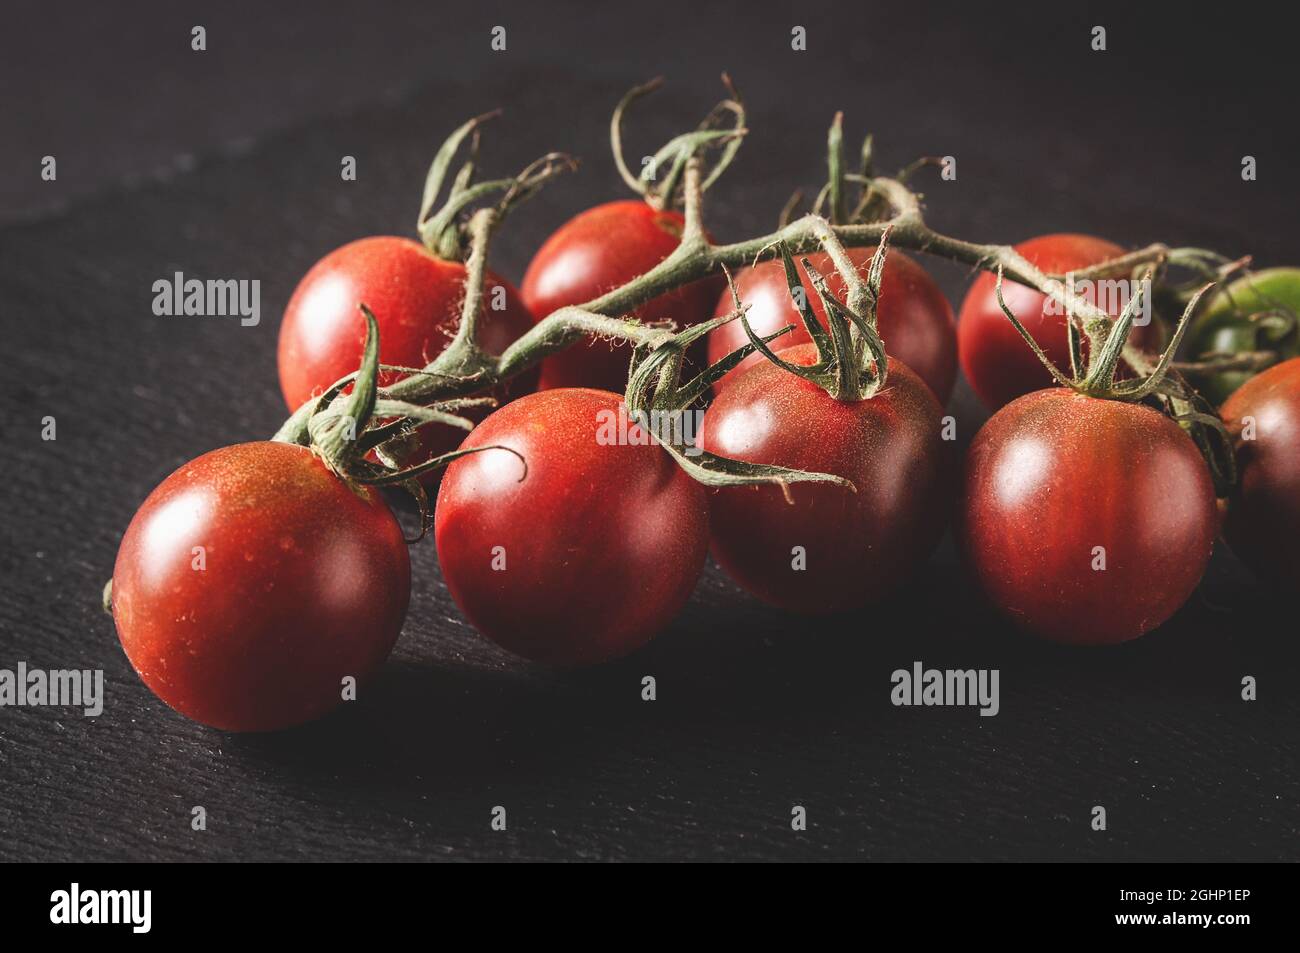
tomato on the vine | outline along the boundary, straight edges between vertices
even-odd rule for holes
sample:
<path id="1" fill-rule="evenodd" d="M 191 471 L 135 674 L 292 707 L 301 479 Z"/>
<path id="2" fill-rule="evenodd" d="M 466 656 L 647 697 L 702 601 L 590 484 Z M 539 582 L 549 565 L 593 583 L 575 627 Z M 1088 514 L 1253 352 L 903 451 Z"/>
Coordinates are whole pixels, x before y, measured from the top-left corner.
<path id="1" fill-rule="evenodd" d="M 1282 359 L 1300 357 L 1300 268 L 1272 268 L 1246 275 L 1217 292 L 1207 307 L 1188 330 L 1185 352 L 1190 360 L 1199 360 L 1212 353 L 1229 355 L 1264 350 L 1276 351 Z M 1196 379 L 1198 391 L 1217 406 L 1252 376 L 1249 370 L 1218 372 L 1206 380 Z"/>
<path id="2" fill-rule="evenodd" d="M 989 408 L 995 410 L 1018 397 L 1053 384 L 1052 378 L 999 307 L 996 295 L 996 275 L 983 271 L 973 282 L 964 299 L 958 316 L 957 331 L 960 363 L 970 385 Z M 1070 363 L 1066 316 L 1045 294 L 1010 280 L 1003 281 L 1004 302 L 1057 367 L 1066 368 Z M 1124 248 L 1102 239 L 1078 234 L 1052 234 L 1031 239 L 1014 246 L 1021 255 L 1045 273 L 1062 275 L 1089 267 L 1124 254 Z M 1076 288 L 1081 297 L 1117 317 L 1127 299 L 1118 294 L 1098 293 L 1100 286 L 1096 282 Z M 1128 341 L 1142 350 L 1158 349 L 1162 336 L 1156 320 L 1141 325 L 1141 314 L 1135 321 Z M 1087 341 L 1082 344 L 1086 360 Z"/>
<path id="3" fill-rule="evenodd" d="M 877 312 L 877 328 L 892 358 L 898 358 L 926 382 L 942 404 L 948 400 L 954 383 L 957 363 L 956 331 L 951 306 L 929 274 L 918 263 L 897 251 L 890 250 L 884 266 Z M 782 262 L 775 260 L 740 270 L 734 278 L 742 303 L 749 306 L 745 317 L 757 335 L 765 336 L 792 324 L 795 330 L 771 342 L 772 349 L 781 350 L 811 341 L 790 293 Z M 743 326 L 738 319 L 716 329 L 708 337 L 708 362 L 712 364 L 749 342 Z M 843 302 L 846 285 L 826 253 L 807 256 L 817 272 L 827 277 L 828 290 Z M 808 301 L 820 325 L 828 326 L 824 306 L 812 287 L 801 257 L 796 264 Z M 865 281 L 875 252 L 873 248 L 850 248 L 847 253 Z M 753 353 L 716 385 L 719 391 L 746 369 L 766 361 L 762 354 Z M 726 315 L 735 306 L 729 289 L 718 300 L 714 316 Z"/>
<path id="4" fill-rule="evenodd" d="M 638 199 L 610 202 L 582 212 L 557 229 L 538 250 L 526 272 L 521 289 L 524 301 L 538 322 L 560 307 L 584 304 L 644 274 L 668 257 L 679 245 L 685 218 L 674 210 L 656 210 Z M 542 361 L 540 388 L 587 387 L 624 392 L 632 348 L 624 342 L 592 340 L 576 344 Z M 709 319 L 718 291 L 718 280 L 703 279 L 659 296 L 637 308 L 631 316 L 644 321 L 672 320 L 681 328 Z"/>
<path id="5" fill-rule="evenodd" d="M 1237 456 L 1239 481 L 1228 508 L 1225 532 L 1230 548 L 1264 579 L 1292 586 L 1300 584 L 1300 358 L 1293 358 L 1264 371 L 1241 385 L 1226 401 L 1220 413 L 1233 438 Z"/>
<path id="6" fill-rule="evenodd" d="M 398 237 L 380 236 L 353 241 L 324 256 L 301 280 L 287 307 L 280 330 L 278 362 L 282 393 L 291 411 L 359 368 L 367 327 L 357 305 L 364 303 L 374 312 L 379 326 L 381 363 L 421 369 L 445 348 L 458 330 L 467 274 L 463 263 L 439 259 L 416 241 Z M 532 326 L 532 317 L 512 284 L 489 272 L 485 279 L 484 308 L 478 328 L 478 345 L 496 356 Z M 420 430 L 422 453 L 413 463 L 456 448 L 465 433 L 451 426 L 430 425 Z M 497 395 L 500 400 L 532 390 L 536 375 L 515 379 Z M 379 384 L 389 384 L 405 375 L 397 372 L 382 372 Z"/>
<path id="7" fill-rule="evenodd" d="M 446 470 L 436 500 L 435 537 L 440 564 L 451 595 L 474 627 L 498 644 L 528 659 L 559 665 L 591 664 L 625 655 L 642 646 L 668 625 L 693 591 L 707 551 L 707 513 L 704 492 L 645 431 L 627 419 L 619 394 L 578 388 L 546 390 L 522 398 L 494 412 L 467 437 L 463 448 L 492 448 L 455 460 Z"/>
<path id="8" fill-rule="evenodd" d="M 399 635 L 409 599 L 410 564 L 401 528 L 377 491 L 345 486 L 307 447 L 258 441 L 210 451 L 176 470 L 149 495 L 128 527 L 118 553 L 112 580 L 112 611 L 124 652 L 147 686 L 172 708 L 205 725 L 232 731 L 269 731 L 297 725 L 325 714 L 343 699 L 345 677 L 364 681 L 385 659 Z"/>
<path id="9" fill-rule="evenodd" d="M 840 402 L 813 383 L 766 361 L 743 372 L 722 389 L 704 416 L 700 444 L 711 453 L 745 461 L 836 475 L 853 482 L 855 490 L 833 484 L 800 482 L 789 485 L 789 501 L 777 486 L 732 486 L 710 490 L 709 507 L 713 555 L 728 575 L 749 591 L 772 604 L 797 611 L 827 612 L 858 608 L 880 598 L 905 581 L 930 554 L 943 532 L 950 511 L 951 489 L 942 430 L 942 410 L 930 388 L 901 361 L 891 360 L 886 385 L 866 401 Z M 783 361 L 808 366 L 818 359 L 814 344 L 804 344 L 779 352 Z"/>
<path id="10" fill-rule="evenodd" d="M 1148 406 L 1080 395 L 1067 387 L 1036 391 L 1003 407 L 979 431 L 968 452 L 959 536 L 970 568 L 992 603 L 1022 628 L 1053 641 L 1076 644 L 1113 644 L 1136 638 L 1165 622 L 1191 595 L 1203 575 L 1218 527 L 1215 494 L 1207 466 L 1190 437 L 1173 421 Z"/>

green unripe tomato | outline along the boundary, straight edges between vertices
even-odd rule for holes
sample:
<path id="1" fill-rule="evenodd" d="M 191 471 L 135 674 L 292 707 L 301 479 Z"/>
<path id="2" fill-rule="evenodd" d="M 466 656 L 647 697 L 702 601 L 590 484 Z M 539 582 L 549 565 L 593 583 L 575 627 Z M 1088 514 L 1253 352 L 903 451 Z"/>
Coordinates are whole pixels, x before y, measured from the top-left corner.
<path id="1" fill-rule="evenodd" d="M 1300 355 L 1300 334 L 1297 330 L 1296 316 L 1300 314 L 1300 268 L 1280 267 L 1256 272 L 1238 279 L 1214 295 L 1207 308 L 1188 331 L 1187 358 L 1197 360 L 1212 352 L 1240 353 L 1264 350 L 1278 351 L 1279 361 Z M 1217 406 L 1254 374 L 1250 371 L 1240 370 L 1223 372 L 1194 379 L 1203 396 Z M 1263 312 L 1289 313 L 1291 320 L 1269 318 L 1265 321 L 1252 321 L 1250 316 Z"/>

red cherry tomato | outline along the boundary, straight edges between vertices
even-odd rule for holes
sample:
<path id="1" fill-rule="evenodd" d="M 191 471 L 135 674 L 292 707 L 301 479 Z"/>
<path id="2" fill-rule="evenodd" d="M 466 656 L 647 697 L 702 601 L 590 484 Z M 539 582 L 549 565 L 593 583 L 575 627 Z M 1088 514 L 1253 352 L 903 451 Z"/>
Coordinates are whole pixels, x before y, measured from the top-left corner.
<path id="1" fill-rule="evenodd" d="M 360 366 L 367 326 L 357 304 L 364 302 L 374 313 L 379 326 L 381 363 L 421 368 L 441 352 L 458 329 L 466 274 L 464 264 L 438 259 L 417 242 L 400 237 L 371 237 L 348 243 L 325 256 L 301 280 L 286 309 L 279 337 L 279 375 L 286 404 L 293 410 Z M 511 283 L 489 272 L 485 282 L 485 304 L 477 342 L 490 353 L 498 354 L 532 326 L 532 317 Z M 465 435 L 455 427 L 432 425 L 420 430 L 423 453 L 411 463 L 454 449 Z M 534 378 L 523 377 L 512 382 L 508 392 L 497 395 L 500 400 L 532 389 Z M 404 375 L 387 371 L 379 379 L 385 385 Z"/>
<path id="2" fill-rule="evenodd" d="M 995 410 L 1022 395 L 1053 385 L 1052 378 L 1000 309 L 996 296 L 996 276 L 984 271 L 975 279 L 961 306 L 957 328 L 960 362 L 968 382 L 989 408 Z M 1034 238 L 1015 246 L 1017 251 L 1045 273 L 1063 275 L 1124 254 L 1124 249 L 1108 241 L 1084 235 L 1055 234 Z M 1058 367 L 1069 373 L 1069 347 L 1064 313 L 1051 313 L 1045 308 L 1049 300 L 1044 294 L 1006 279 L 1003 284 L 1003 299 L 1022 324 Z M 1144 325 L 1134 324 L 1129 339 L 1135 346 L 1149 350 L 1158 349 L 1161 335 L 1155 320 Z M 1103 293 L 1099 302 L 1113 316 L 1119 315 L 1124 303 L 1117 294 Z M 1099 304 L 1096 284 L 1077 289 L 1090 303 Z"/>
<path id="3" fill-rule="evenodd" d="M 1285 585 L 1300 585 L 1300 357 L 1279 364 L 1244 382 L 1223 405 L 1221 414 L 1235 440 L 1240 482 L 1229 505 L 1226 534 L 1230 547 L 1263 578 Z"/>
<path id="4" fill-rule="evenodd" d="M 409 561 L 401 528 L 376 491 L 348 489 L 307 448 L 261 441 L 231 446 L 205 454 L 176 470 L 149 495 L 126 530 L 113 571 L 112 609 L 123 649 L 144 682 L 160 699 L 189 718 L 226 731 L 270 731 L 303 723 L 325 714 L 341 701 L 345 676 L 362 681 L 382 663 L 399 635 L 409 599 Z"/>
<path id="5" fill-rule="evenodd" d="M 897 251 L 889 251 L 883 273 L 877 325 L 890 357 L 899 359 L 922 378 L 943 404 L 950 397 L 956 373 L 957 359 L 956 334 L 951 306 L 931 277 L 919 264 Z M 770 261 L 740 271 L 734 278 L 743 303 L 749 305 L 747 320 L 761 337 L 793 324 L 796 329 L 771 343 L 778 350 L 811 342 L 791 296 L 781 261 Z M 743 326 L 738 319 L 713 331 L 708 337 L 708 363 L 713 364 L 749 341 Z M 829 290 L 843 302 L 846 286 L 825 253 L 808 256 L 817 271 L 828 277 Z M 796 265 L 815 316 L 823 327 L 828 327 L 825 311 L 799 258 Z M 847 252 L 865 280 L 874 254 L 874 249 L 854 248 Z M 718 384 L 719 390 L 747 368 L 768 361 L 760 354 L 752 354 Z M 719 299 L 714 316 L 723 316 L 734 308 L 729 289 Z"/>
<path id="6" fill-rule="evenodd" d="M 1136 638 L 1165 622 L 1193 593 L 1208 562 L 1217 525 L 1215 495 L 1208 469 L 1191 439 L 1174 422 L 1147 406 L 1086 397 L 1062 387 L 1024 395 L 995 414 L 977 434 L 968 454 L 960 536 L 972 572 L 993 604 L 1026 630 L 1053 641 L 1077 644 L 1113 644 Z"/>
<path id="7" fill-rule="evenodd" d="M 552 234 L 535 255 L 524 277 L 520 293 L 537 321 L 561 307 L 586 303 L 647 272 L 670 255 L 679 244 L 685 219 L 676 210 L 657 211 L 642 201 L 632 200 L 606 203 L 578 214 Z M 622 393 L 626 388 L 631 349 L 623 342 L 595 340 L 572 346 L 542 361 L 540 388 L 591 387 Z M 681 328 L 709 319 L 718 292 L 718 281 L 706 279 L 669 292 L 638 307 L 632 315 L 644 321 L 671 320 Z"/>
<path id="8" fill-rule="evenodd" d="M 688 598 L 698 578 L 707 550 L 707 512 L 703 489 L 636 425 L 627 426 L 628 442 L 617 443 L 619 395 L 587 389 L 557 389 L 526 396 L 493 413 L 469 435 L 462 447 L 508 447 L 523 457 L 496 448 L 458 459 L 449 466 L 440 485 L 435 512 L 435 538 L 443 575 L 456 603 L 479 632 L 518 655 L 559 666 L 594 663 L 631 653 L 667 626 Z"/>
<path id="9" fill-rule="evenodd" d="M 941 431 L 942 410 L 930 389 L 902 361 L 891 361 L 886 387 L 867 401 L 840 403 L 818 387 L 768 362 L 743 372 L 718 394 L 703 420 L 701 444 L 707 451 L 741 460 L 833 474 L 851 480 L 857 492 L 835 485 L 811 483 L 790 484 L 792 503 L 774 486 L 725 487 L 711 491 L 709 505 L 713 556 L 735 581 L 762 599 L 784 608 L 813 612 L 858 608 L 876 600 L 906 580 L 929 555 L 941 536 L 950 511 L 950 490 Z M 808 365 L 817 357 L 813 344 L 781 351 L 783 360 Z"/>

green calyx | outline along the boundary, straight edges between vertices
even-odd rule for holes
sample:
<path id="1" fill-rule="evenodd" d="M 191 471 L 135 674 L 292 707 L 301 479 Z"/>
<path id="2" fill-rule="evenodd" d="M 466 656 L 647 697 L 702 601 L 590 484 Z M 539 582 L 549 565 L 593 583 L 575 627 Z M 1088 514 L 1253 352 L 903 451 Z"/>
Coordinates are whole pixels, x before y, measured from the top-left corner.
<path id="1" fill-rule="evenodd" d="M 491 195 L 501 194 L 495 206 L 498 220 L 504 218 L 509 211 L 532 196 L 550 179 L 560 174 L 577 170 L 577 160 L 564 153 L 549 153 L 531 163 L 516 176 L 480 182 L 474 181 L 477 170 L 481 125 L 502 113 L 498 110 L 471 119 L 453 132 L 436 153 L 426 177 L 416 228 L 421 241 L 436 256 L 445 260 L 463 260 L 469 239 L 465 224 L 472 206 Z M 469 155 L 452 180 L 443 204 L 434 210 L 456 155 L 468 138 Z"/>
<path id="2" fill-rule="evenodd" d="M 1225 495 L 1236 481 L 1236 469 L 1230 436 L 1211 405 L 1175 369 L 1172 362 L 1200 301 L 1214 283 L 1205 284 L 1191 293 L 1169 343 L 1155 362 L 1146 361 L 1141 354 L 1125 348 L 1137 313 L 1150 290 L 1152 271 L 1148 269 L 1123 309 L 1101 340 L 1101 347 L 1091 347 L 1084 360 L 1080 330 L 1075 316 L 1067 310 L 1066 323 L 1072 374 L 1067 375 L 1054 364 L 1005 303 L 1002 293 L 1003 272 L 999 267 L 995 287 L 998 303 L 1005 315 L 1059 385 L 1093 398 L 1132 402 L 1153 400 L 1166 415 L 1180 424 L 1197 445 L 1207 463 L 1219 495 Z M 1137 376 L 1117 381 L 1116 374 L 1121 359 L 1128 361 Z"/>
<path id="3" fill-rule="evenodd" d="M 363 303 L 358 306 L 368 325 L 360 369 L 335 383 L 313 403 L 307 423 L 308 447 L 349 486 L 401 486 L 414 496 L 421 509 L 421 536 L 428 525 L 428 499 L 418 478 L 441 469 L 463 456 L 493 448 L 487 447 L 454 451 L 412 464 L 408 461 L 419 446 L 418 431 L 429 424 L 452 426 L 469 432 L 475 423 L 457 412 L 472 408 L 496 406 L 493 397 L 457 398 L 421 405 L 389 397 L 377 382 L 380 371 L 425 373 L 417 369 L 379 363 L 379 327 L 373 312 Z M 351 384 L 351 392 L 342 393 Z"/>
<path id="4" fill-rule="evenodd" d="M 800 365 L 784 360 L 767 345 L 768 340 L 757 336 L 744 316 L 739 296 L 728 274 L 733 300 L 750 342 L 749 347 L 783 370 L 816 384 L 837 400 L 851 402 L 870 399 L 884 386 L 888 371 L 888 360 L 883 342 L 877 331 L 877 309 L 890 232 L 886 228 L 871 264 L 865 284 L 845 255 L 839 264 L 840 272 L 849 288 L 849 299 L 863 303 L 861 308 L 851 308 L 829 292 L 826 279 L 805 256 L 802 263 L 827 316 L 828 331 L 818 322 L 788 246 L 783 241 L 777 247 L 783 263 L 788 287 L 805 329 L 817 350 L 817 359 L 812 365 Z M 834 262 L 837 249 L 832 246 L 830 253 Z"/>
<path id="5" fill-rule="evenodd" d="M 675 415 L 691 413 L 713 386 L 757 349 L 765 349 L 768 342 L 793 330 L 791 325 L 763 338 L 755 338 L 750 328 L 751 344 L 743 346 L 684 383 L 680 381 L 687 348 L 715 329 L 744 315 L 739 305 L 735 311 L 668 336 L 656 345 L 638 344 L 634 349 L 625 402 L 630 417 L 651 434 L 689 476 L 708 487 L 766 484 L 787 485 L 798 482 L 828 482 L 854 489 L 852 483 L 836 475 L 747 462 L 720 456 L 686 442 L 684 435 L 695 432 L 695 428 L 672 425 Z"/>
<path id="6" fill-rule="evenodd" d="M 676 136 L 643 161 L 640 172 L 634 175 L 625 161 L 622 129 L 624 117 L 630 105 L 663 86 L 662 76 L 629 90 L 616 106 L 610 121 L 610 143 L 615 164 L 624 182 L 654 208 L 661 210 L 684 204 L 683 182 L 686 165 L 691 158 L 712 149 L 721 149 L 718 158 L 701 180 L 700 191 L 706 191 L 726 170 L 734 159 L 747 132 L 743 102 L 728 74 L 722 73 L 722 81 L 729 95 L 715 106 L 695 130 Z"/>
<path id="7" fill-rule="evenodd" d="M 890 205 L 886 195 L 875 183 L 875 159 L 874 136 L 868 132 L 858 152 L 856 172 L 848 170 L 843 153 L 843 112 L 836 112 L 827 133 L 826 146 L 827 180 L 812 203 L 811 214 L 826 218 L 835 226 L 861 224 L 878 221 L 889 212 Z M 778 221 L 780 228 L 788 225 L 799 212 L 803 197 L 802 190 L 795 190 L 783 208 Z M 903 184 L 917 171 L 925 166 L 938 164 L 938 160 L 931 157 L 921 157 L 899 171 L 894 178 L 897 183 Z M 855 187 L 857 194 L 850 199 Z"/>
<path id="8" fill-rule="evenodd" d="M 1105 399 L 1140 401 L 1153 394 L 1165 392 L 1169 387 L 1166 382 L 1174 357 L 1200 300 L 1212 285 L 1207 283 L 1193 294 L 1187 304 L 1170 341 L 1153 366 L 1133 368 L 1140 373 L 1136 379 L 1116 380 L 1116 374 L 1120 361 L 1126 356 L 1125 349 L 1137 313 L 1150 294 L 1152 272 L 1149 268 L 1138 282 L 1136 292 L 1130 295 L 1121 314 L 1111 323 L 1107 332 L 1100 340 L 1100 347 L 1091 347 L 1085 359 L 1082 348 L 1081 329 L 1075 315 L 1067 310 L 1066 325 L 1072 373 L 1067 375 L 1050 359 L 1007 305 L 1002 294 L 1003 268 L 999 265 L 995 287 L 997 301 L 1004 314 L 1058 384 L 1089 396 Z"/>

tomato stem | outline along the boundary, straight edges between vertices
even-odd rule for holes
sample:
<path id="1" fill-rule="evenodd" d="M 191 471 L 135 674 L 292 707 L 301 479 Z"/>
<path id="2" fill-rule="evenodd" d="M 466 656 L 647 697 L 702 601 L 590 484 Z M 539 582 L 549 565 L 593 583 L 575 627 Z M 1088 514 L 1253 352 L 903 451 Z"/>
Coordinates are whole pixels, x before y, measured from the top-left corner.
<path id="1" fill-rule="evenodd" d="M 577 168 L 577 161 L 564 153 L 549 153 L 531 163 L 516 176 L 478 183 L 474 182 L 479 144 L 479 126 L 501 114 L 498 110 L 472 119 L 454 131 L 437 152 L 427 174 L 417 224 L 417 231 L 422 242 L 431 253 L 445 260 L 459 260 L 463 257 L 465 240 L 472 237 L 462 228 L 461 220 L 471 206 L 489 195 L 503 193 L 495 208 L 498 220 L 504 218 L 511 209 L 531 196 L 552 177 Z M 470 155 L 453 180 L 447 198 L 437 212 L 433 211 L 450 165 L 466 138 L 470 139 Z"/>
<path id="2" fill-rule="evenodd" d="M 471 242 L 470 253 L 466 261 L 465 296 L 462 305 L 460 320 L 456 334 L 446 351 L 454 353 L 447 361 L 448 366 L 460 365 L 471 372 L 482 369 L 488 361 L 486 354 L 476 344 L 479 322 L 484 306 L 484 288 L 486 280 L 488 251 L 498 219 L 496 211 L 490 207 L 478 210 L 471 218 L 468 227 Z"/>
<path id="3" fill-rule="evenodd" d="M 1149 268 L 1138 286 L 1138 291 L 1131 295 L 1120 315 L 1110 328 L 1100 348 L 1091 348 L 1089 355 L 1090 362 L 1086 375 L 1076 389 L 1095 396 L 1106 396 L 1113 392 L 1116 369 L 1131 330 L 1135 316 L 1148 287 L 1152 272 Z"/>
<path id="4" fill-rule="evenodd" d="M 843 112 L 835 112 L 828 134 L 827 145 L 829 219 L 834 224 L 844 224 L 846 217 L 842 148 L 843 134 L 842 128 Z"/>

